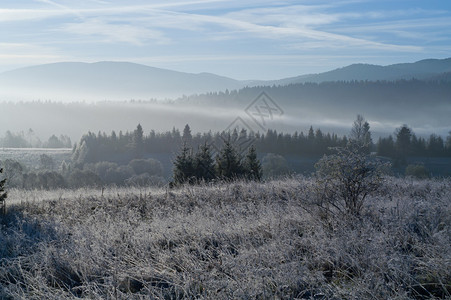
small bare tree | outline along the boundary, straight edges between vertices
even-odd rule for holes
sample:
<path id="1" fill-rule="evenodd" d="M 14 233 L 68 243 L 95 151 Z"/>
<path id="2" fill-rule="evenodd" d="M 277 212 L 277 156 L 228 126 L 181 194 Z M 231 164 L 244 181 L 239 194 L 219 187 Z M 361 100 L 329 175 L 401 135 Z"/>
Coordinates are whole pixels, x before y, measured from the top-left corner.
<path id="1" fill-rule="evenodd" d="M 334 148 L 337 153 L 332 155 L 324 156 L 315 166 L 317 170 L 316 175 L 316 183 L 318 199 L 317 204 L 328 213 L 330 212 L 336 214 L 337 212 L 342 215 L 360 216 L 364 202 L 367 196 L 379 188 L 383 179 L 383 170 L 385 165 L 363 153 L 361 150 L 354 146 L 349 146 L 344 148 Z"/>
<path id="2" fill-rule="evenodd" d="M 372 143 L 372 141 L 369 123 L 364 119 L 362 115 L 357 115 L 357 117 L 353 124 L 349 137 L 349 142 L 354 146 L 359 148 L 362 152 L 369 153 Z"/>

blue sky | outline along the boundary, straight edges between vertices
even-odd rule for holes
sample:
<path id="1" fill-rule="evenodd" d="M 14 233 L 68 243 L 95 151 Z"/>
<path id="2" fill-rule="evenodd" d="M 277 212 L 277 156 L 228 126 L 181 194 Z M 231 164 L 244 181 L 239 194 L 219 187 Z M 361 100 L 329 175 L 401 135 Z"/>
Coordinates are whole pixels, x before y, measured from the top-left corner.
<path id="1" fill-rule="evenodd" d="M 12 1 L 0 0 L 0 72 L 24 66 L 64 61 L 129 61 L 169 69 L 194 73 L 209 72 L 238 79 L 275 79 L 305 74 L 322 72 L 354 63 L 366 63 L 386 65 L 399 62 L 412 62 L 427 58 L 451 58 L 451 0 L 410 1 L 406 0 L 376 1 L 355 0 L 343 1 L 278 1 L 164 0 L 148 1 L 140 0 L 119 1 L 99 0 L 40 0 L 34 1 L 18 0 Z"/>

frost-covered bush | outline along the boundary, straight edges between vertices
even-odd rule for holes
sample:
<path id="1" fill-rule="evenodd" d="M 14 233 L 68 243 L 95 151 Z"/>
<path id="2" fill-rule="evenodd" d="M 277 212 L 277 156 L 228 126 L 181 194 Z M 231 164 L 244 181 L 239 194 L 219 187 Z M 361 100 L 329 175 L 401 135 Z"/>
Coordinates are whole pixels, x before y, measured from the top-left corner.
<path id="1" fill-rule="evenodd" d="M 345 214 L 356 216 L 360 215 L 362 210 L 365 199 L 379 188 L 383 180 L 383 165 L 378 161 L 371 158 L 357 147 L 349 146 L 345 148 L 335 148 L 336 154 L 324 156 L 315 166 L 317 169 L 316 175 L 317 181 L 317 204 L 328 212 L 334 213 Z"/>

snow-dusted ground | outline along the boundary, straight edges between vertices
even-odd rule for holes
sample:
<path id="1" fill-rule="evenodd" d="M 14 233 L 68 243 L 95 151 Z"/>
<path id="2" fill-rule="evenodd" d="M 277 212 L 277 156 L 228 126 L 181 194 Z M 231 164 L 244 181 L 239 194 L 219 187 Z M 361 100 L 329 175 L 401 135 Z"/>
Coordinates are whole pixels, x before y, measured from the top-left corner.
<path id="1" fill-rule="evenodd" d="M 12 189 L 8 191 L 7 205 L 13 205 L 29 203 L 37 203 L 43 201 L 54 201 L 91 197 L 99 197 L 103 195 L 105 197 L 118 197 L 116 196 L 124 197 L 130 195 L 144 195 L 151 194 L 160 195 L 167 192 L 165 188 L 147 187 L 138 188 L 132 187 L 108 187 L 104 188 L 91 188 L 69 189 L 41 190 Z"/>
<path id="2" fill-rule="evenodd" d="M 325 215 L 315 204 L 318 194 L 314 180 L 307 178 L 289 178 L 284 180 L 261 183 L 239 182 L 206 186 L 187 186 L 172 190 L 136 189 L 106 189 L 102 197 L 102 190 L 10 191 L 9 208 L 0 230 L 0 299 L 379 299 L 449 299 L 451 294 L 451 180 L 422 180 L 388 178 L 378 192 L 368 197 L 361 216 Z"/>

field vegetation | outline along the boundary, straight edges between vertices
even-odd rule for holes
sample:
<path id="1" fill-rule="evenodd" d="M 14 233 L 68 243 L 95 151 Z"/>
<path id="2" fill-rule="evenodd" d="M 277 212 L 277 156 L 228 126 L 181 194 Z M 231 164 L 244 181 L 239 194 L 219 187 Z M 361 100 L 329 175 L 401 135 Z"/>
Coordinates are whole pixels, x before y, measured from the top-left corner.
<path id="1" fill-rule="evenodd" d="M 327 214 L 319 202 L 319 184 L 325 182 L 316 178 L 292 177 L 262 183 L 239 181 L 191 186 L 183 185 L 173 189 L 148 189 L 119 188 L 40 191 L 10 190 L 6 215 L 1 218 L 0 243 L 0 299 L 306 299 L 443 299 L 451 297 L 451 180 L 402 178 L 384 177 L 378 182 L 379 188 L 367 195 L 358 215 L 332 210 L 336 214 Z"/>

